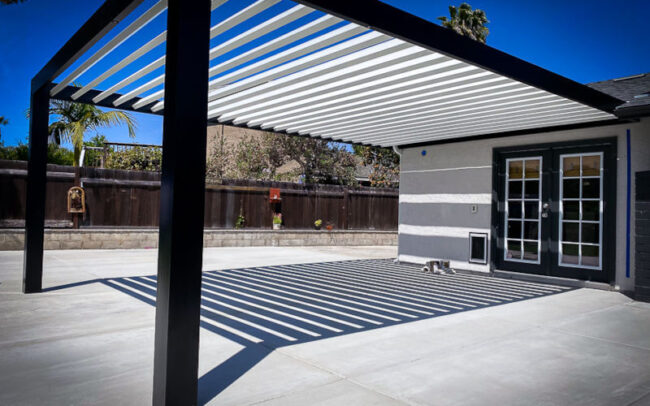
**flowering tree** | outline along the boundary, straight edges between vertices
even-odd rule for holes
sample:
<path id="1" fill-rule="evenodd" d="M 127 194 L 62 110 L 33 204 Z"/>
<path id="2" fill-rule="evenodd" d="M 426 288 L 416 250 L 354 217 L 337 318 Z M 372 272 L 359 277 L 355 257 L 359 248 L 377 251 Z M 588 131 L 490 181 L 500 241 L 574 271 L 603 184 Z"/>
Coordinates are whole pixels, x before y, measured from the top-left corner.
<path id="1" fill-rule="evenodd" d="M 392 149 L 376 147 L 362 146 L 355 146 L 354 149 L 355 154 L 360 157 L 365 165 L 370 167 L 369 181 L 371 186 L 376 187 L 396 187 L 399 181 L 400 157 Z"/>

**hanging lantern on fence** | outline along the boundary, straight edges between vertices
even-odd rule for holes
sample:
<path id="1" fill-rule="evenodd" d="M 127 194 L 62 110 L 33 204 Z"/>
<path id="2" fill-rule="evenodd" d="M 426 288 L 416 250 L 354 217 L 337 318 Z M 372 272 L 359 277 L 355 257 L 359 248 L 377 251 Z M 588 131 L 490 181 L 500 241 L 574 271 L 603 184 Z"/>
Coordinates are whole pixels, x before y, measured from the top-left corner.
<path id="1" fill-rule="evenodd" d="M 68 213 L 85 213 L 85 192 L 83 188 L 77 186 L 73 186 L 68 190 L 67 195 L 67 209 Z"/>

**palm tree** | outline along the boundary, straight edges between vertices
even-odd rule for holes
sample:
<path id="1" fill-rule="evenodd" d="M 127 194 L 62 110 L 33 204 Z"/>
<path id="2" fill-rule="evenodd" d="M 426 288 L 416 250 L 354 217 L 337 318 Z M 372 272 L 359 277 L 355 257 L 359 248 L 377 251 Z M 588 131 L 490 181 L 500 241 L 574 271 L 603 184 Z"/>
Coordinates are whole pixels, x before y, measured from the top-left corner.
<path id="1" fill-rule="evenodd" d="M 2 116 L 0 116 L 0 126 L 5 125 L 6 125 L 10 122 Z M 1 131 L 0 133 L 0 141 L 1 139 Z"/>
<path id="2" fill-rule="evenodd" d="M 457 33 L 483 43 L 485 43 L 490 30 L 485 26 L 489 22 L 484 11 L 479 9 L 472 10 L 472 7 L 466 3 L 462 3 L 458 8 L 454 6 L 449 6 L 450 19 L 444 16 L 438 18 L 444 27 L 452 29 Z"/>
<path id="3" fill-rule="evenodd" d="M 74 166 L 78 165 L 79 159 L 83 145 L 84 135 L 89 131 L 97 131 L 99 128 L 117 125 L 126 125 L 131 138 L 135 138 L 135 131 L 136 123 L 133 117 L 129 113 L 118 111 L 103 111 L 96 107 L 88 104 L 77 103 L 66 101 L 53 100 L 50 105 L 50 115 L 58 116 L 58 120 L 49 125 L 49 133 L 55 143 L 60 145 L 61 141 L 68 141 L 73 144 L 74 156 Z"/>

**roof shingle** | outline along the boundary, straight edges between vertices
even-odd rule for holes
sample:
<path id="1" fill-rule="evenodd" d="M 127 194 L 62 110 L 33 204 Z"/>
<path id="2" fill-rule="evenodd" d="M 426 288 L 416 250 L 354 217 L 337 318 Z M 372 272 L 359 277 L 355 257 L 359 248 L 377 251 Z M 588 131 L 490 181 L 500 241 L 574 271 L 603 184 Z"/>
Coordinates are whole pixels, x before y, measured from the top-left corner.
<path id="1" fill-rule="evenodd" d="M 590 83 L 586 85 L 599 91 L 613 96 L 627 102 L 615 108 L 617 111 L 644 106 L 650 106 L 650 73 L 643 74 L 608 80 Z"/>

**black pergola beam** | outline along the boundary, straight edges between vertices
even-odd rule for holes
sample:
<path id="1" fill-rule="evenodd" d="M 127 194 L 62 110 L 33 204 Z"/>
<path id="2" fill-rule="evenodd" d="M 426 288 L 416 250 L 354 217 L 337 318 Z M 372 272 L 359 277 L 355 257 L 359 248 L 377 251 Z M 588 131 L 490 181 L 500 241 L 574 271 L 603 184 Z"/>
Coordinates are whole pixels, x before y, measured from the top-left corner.
<path id="1" fill-rule="evenodd" d="M 160 209 L 160 222 L 154 360 L 153 405 L 192 405 L 197 403 L 198 369 L 203 239 L 208 82 L 211 0 L 168 0 L 165 78 L 162 169 Z"/>
<path id="2" fill-rule="evenodd" d="M 74 100 L 71 96 L 81 88 L 74 86 L 66 86 L 58 93 L 51 98 L 53 99 L 88 104 L 96 106 L 122 110 L 158 115 L 164 115 L 164 111 L 152 112 L 151 109 L 159 100 L 151 101 L 153 102 L 135 109 L 134 105 L 142 99 L 138 97 L 136 97 L 116 107 L 113 104 L 114 101 L 122 97 L 122 94 L 116 93 L 110 95 L 98 102 L 94 102 L 92 99 L 103 92 L 92 88 L 80 97 Z M 54 83 L 48 86 L 48 90 L 57 85 Z"/>
<path id="3" fill-rule="evenodd" d="M 65 86 L 57 95 L 52 97 L 53 99 L 81 103 L 102 107 L 155 115 L 164 116 L 164 110 L 154 112 L 150 109 L 159 102 L 157 100 L 135 109 L 134 105 L 139 102 L 141 98 L 136 97 L 116 107 L 112 103 L 123 95 L 119 93 L 114 93 L 98 102 L 91 100 L 103 91 L 93 89 L 89 90 L 85 94 L 78 98 L 74 99 L 71 96 L 81 88 L 73 86 Z M 254 126 L 250 126 L 243 124 L 235 124 L 234 121 L 221 122 L 216 118 L 208 119 L 208 124 L 220 125 L 271 132 L 291 136 L 306 137 L 353 145 L 370 146 L 372 144 L 338 140 L 326 137 L 317 136 L 313 136 L 309 134 L 301 134 L 298 132 L 289 132 L 285 130 L 278 131 L 262 129 L 261 125 Z M 57 83 L 48 85 L 48 89 L 53 88 Z"/>
<path id="4" fill-rule="evenodd" d="M 32 92 L 42 88 L 51 82 L 97 42 L 117 24 L 140 4 L 144 0 L 107 0 L 64 45 L 37 74 L 32 80 Z"/>
<path id="5" fill-rule="evenodd" d="M 136 97 L 116 107 L 112 103 L 123 95 L 116 92 L 98 102 L 91 100 L 102 92 L 94 88 L 75 100 L 71 96 L 81 88 L 73 86 L 67 86 L 56 95 L 52 99 L 81 103 L 102 107 L 163 116 L 164 110 L 154 112 L 150 109 L 159 102 L 157 100 L 138 108 L 132 107 L 142 99 Z M 262 129 L 261 126 L 249 126 L 242 124 L 236 124 L 232 121 L 224 122 L 219 122 L 217 118 L 208 120 L 208 124 L 216 124 L 247 129 L 266 131 L 289 136 L 308 137 L 322 139 L 329 141 L 353 145 L 370 146 L 371 144 L 337 140 L 325 137 L 316 136 L 312 136 L 308 134 L 301 134 L 297 132 L 288 132 L 284 130 L 279 131 Z M 53 83 L 47 87 L 51 90 L 57 83 Z"/>
<path id="6" fill-rule="evenodd" d="M 384 3 L 376 0 L 295 0 L 294 1 L 383 33 L 463 61 L 509 78 L 595 108 L 612 113 L 616 106 L 623 104 L 623 101 L 598 91 L 469 38 L 459 35 L 453 31 Z"/>
<path id="7" fill-rule="evenodd" d="M 24 243 L 23 280 L 23 293 L 34 293 L 42 291 L 43 259 L 46 188 L 47 151 L 49 118 L 49 103 L 48 90 L 45 86 L 39 89 L 32 90 L 30 105 L 30 118 L 27 187 L 26 194 L 25 232 Z"/>

